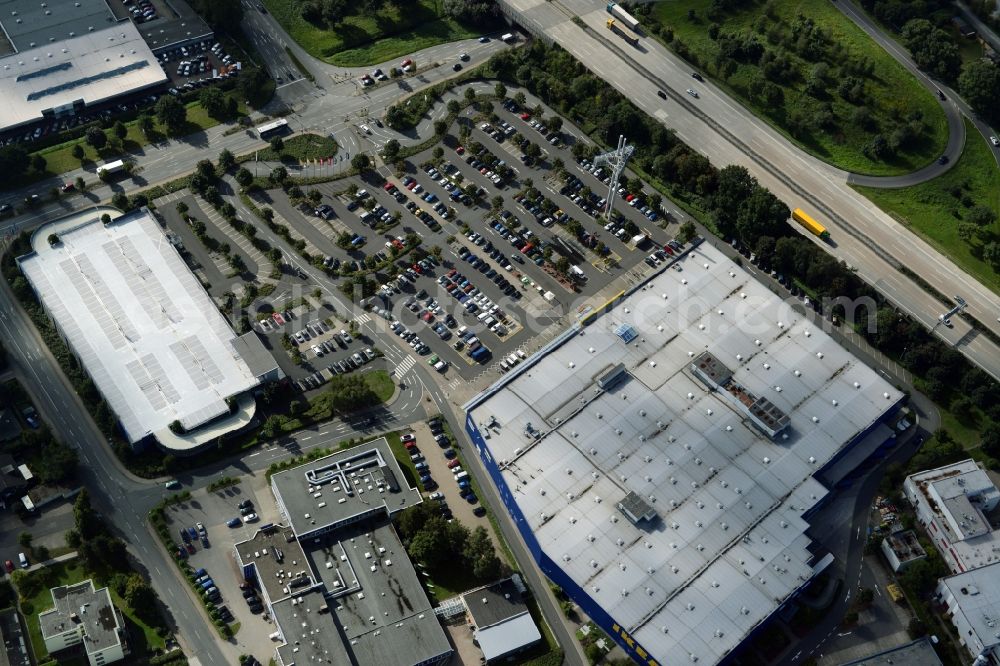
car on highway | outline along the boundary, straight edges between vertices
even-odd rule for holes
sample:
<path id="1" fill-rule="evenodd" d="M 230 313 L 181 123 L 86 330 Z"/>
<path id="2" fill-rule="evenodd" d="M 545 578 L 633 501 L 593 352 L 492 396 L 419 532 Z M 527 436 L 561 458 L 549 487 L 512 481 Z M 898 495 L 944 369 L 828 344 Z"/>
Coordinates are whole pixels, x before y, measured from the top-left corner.
<path id="1" fill-rule="evenodd" d="M 455 63 L 453 66 L 453 70 L 457 72 L 462 70 L 462 64 L 460 63 Z"/>
<path id="2" fill-rule="evenodd" d="M 464 62 L 468 62 L 470 58 L 468 54 L 463 52 L 459 55 L 459 59 Z"/>
<path id="3" fill-rule="evenodd" d="M 170 479 L 165 484 L 165 489 L 172 490 L 178 489 L 182 486 L 179 481 L 175 479 Z"/>
<path id="4" fill-rule="evenodd" d="M 992 145 L 995 146 L 1000 146 L 1000 139 L 999 139 L 995 136 L 990 136 L 989 139 Z"/>
<path id="5" fill-rule="evenodd" d="M 699 93 L 695 90 L 689 87 L 686 91 L 689 95 L 695 98 L 699 98 Z"/>
<path id="6" fill-rule="evenodd" d="M 665 99 L 667 98 L 667 96 L 665 92 L 661 90 L 659 90 L 658 89 L 657 94 L 660 98 Z"/>
<path id="7" fill-rule="evenodd" d="M 948 163 L 950 158 L 946 155 L 941 155 L 938 160 L 938 164 L 944 165 Z"/>
<path id="8" fill-rule="evenodd" d="M 488 43 L 490 40 L 490 38 L 486 36 L 484 36 L 479 38 L 479 43 Z"/>
<path id="9" fill-rule="evenodd" d="M 701 82 L 704 82 L 703 76 L 699 74 L 701 73 L 696 72 L 692 72 L 692 77 L 697 80 Z"/>

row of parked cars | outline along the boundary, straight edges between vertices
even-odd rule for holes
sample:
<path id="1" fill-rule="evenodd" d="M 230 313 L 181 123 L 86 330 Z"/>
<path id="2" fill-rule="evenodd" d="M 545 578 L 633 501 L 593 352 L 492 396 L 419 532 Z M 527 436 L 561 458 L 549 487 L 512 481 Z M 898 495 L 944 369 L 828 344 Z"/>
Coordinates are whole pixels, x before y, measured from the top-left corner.
<path id="1" fill-rule="evenodd" d="M 129 10 L 134 22 L 138 23 L 142 23 L 153 20 L 158 16 L 155 8 L 149 0 L 122 0 L 124 4 Z"/>
<path id="2" fill-rule="evenodd" d="M 495 284 L 504 294 L 516 300 L 521 299 L 521 293 L 503 274 L 491 267 L 489 263 L 464 246 L 458 249 L 458 256 L 467 262 Z M 512 271 L 513 265 L 508 261 L 500 249 L 492 246 L 492 242 L 487 240 L 482 245 L 484 250 L 488 252 L 491 258 L 499 264 L 507 271 Z M 473 243 L 484 238 L 476 234 L 479 238 L 471 239 Z"/>
<path id="3" fill-rule="evenodd" d="M 216 586 L 214 581 L 204 568 L 200 568 L 195 573 L 195 577 L 194 584 L 204 598 L 208 601 L 214 604 L 218 604 L 222 599 L 221 593 Z M 230 613 L 230 618 L 227 622 L 233 620 Z"/>

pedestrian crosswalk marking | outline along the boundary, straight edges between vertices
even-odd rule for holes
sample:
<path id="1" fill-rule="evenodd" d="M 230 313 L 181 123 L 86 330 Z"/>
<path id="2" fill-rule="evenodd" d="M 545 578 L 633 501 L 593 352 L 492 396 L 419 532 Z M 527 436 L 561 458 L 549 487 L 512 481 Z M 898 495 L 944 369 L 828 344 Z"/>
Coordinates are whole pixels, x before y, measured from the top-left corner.
<path id="1" fill-rule="evenodd" d="M 416 359 L 409 355 L 408 354 L 398 366 L 397 365 L 396 372 L 397 376 L 402 376 L 412 368 L 416 363 Z"/>

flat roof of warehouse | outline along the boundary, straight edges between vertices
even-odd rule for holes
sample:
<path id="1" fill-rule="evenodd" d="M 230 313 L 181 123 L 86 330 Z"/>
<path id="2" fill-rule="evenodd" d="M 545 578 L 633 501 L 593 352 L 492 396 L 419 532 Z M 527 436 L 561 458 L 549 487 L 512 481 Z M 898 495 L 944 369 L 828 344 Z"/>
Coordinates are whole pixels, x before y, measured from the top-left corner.
<path id="1" fill-rule="evenodd" d="M 293 605 L 289 599 L 275 605 L 276 618 L 289 645 L 279 648 L 284 663 L 292 663 L 284 656 L 297 648 L 292 660 L 297 664 L 327 663 L 331 655 L 346 652 L 349 656 L 328 663 L 377 664 L 381 666 L 409 666 L 420 663 L 429 663 L 452 649 L 403 546 L 387 518 L 351 524 L 317 539 L 306 539 L 302 544 L 311 567 L 323 581 L 327 597 L 309 592 L 306 601 Z"/>
<path id="2" fill-rule="evenodd" d="M 300 537 L 384 506 L 388 515 L 421 502 L 421 493 L 407 485 L 406 479 L 385 438 L 379 438 L 272 475 L 271 480 L 272 488 L 285 509 L 289 523 Z"/>
<path id="3" fill-rule="evenodd" d="M 106 226 L 97 219 L 97 213 L 75 226 L 42 226 L 33 237 L 34 252 L 19 258 L 21 268 L 65 338 L 115 412 L 130 442 L 167 428 L 175 420 L 190 430 L 230 411 L 225 399 L 256 386 L 259 382 L 232 345 L 237 336 L 149 212 L 144 209 L 118 218 Z M 51 246 L 47 240 L 50 230 L 59 228 L 58 241 Z"/>
<path id="4" fill-rule="evenodd" d="M 82 105 L 89 106 L 129 93 L 165 83 L 167 78 L 156 58 L 131 21 L 100 25 L 94 30 L 70 30 L 56 41 L 24 42 L 24 50 L 0 59 L 0 95 L 4 100 L 0 114 L 0 129 L 15 127 L 42 119 L 44 112 Z M 42 39 L 42 36 L 29 36 L 27 40 Z"/>
<path id="5" fill-rule="evenodd" d="M 17 52 L 23 52 L 38 46 L 48 46 L 64 40 L 102 30 L 115 24 L 117 20 L 105 0 L 75 0 L 71 2 L 62 2 L 38 0 L 0 0 L 0 24 L 6 37 Z"/>
<path id="6" fill-rule="evenodd" d="M 900 401 L 902 394 L 707 242 L 677 262 L 679 268 L 661 270 L 607 312 L 533 359 L 469 404 L 469 422 L 482 431 L 495 419 L 485 443 L 542 550 L 656 660 L 718 662 L 813 574 L 808 524 L 801 516 L 828 492 L 813 475 Z M 629 513 L 638 505 L 631 493 L 647 501 L 648 519 Z"/>

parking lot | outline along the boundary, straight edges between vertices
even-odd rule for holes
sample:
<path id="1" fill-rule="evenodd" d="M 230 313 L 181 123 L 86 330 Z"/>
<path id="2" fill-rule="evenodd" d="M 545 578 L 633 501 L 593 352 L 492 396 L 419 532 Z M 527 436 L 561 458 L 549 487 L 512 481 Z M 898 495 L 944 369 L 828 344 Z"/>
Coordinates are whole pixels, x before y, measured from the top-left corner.
<path id="1" fill-rule="evenodd" d="M 269 192 L 274 207 L 323 258 L 323 266 L 330 274 L 349 275 L 368 270 L 379 289 L 364 302 L 376 318 L 384 318 L 420 358 L 446 373 L 468 378 L 482 372 L 482 365 L 514 364 L 530 337 L 572 308 L 575 300 L 597 293 L 623 271 L 642 273 L 665 261 L 673 251 L 666 213 L 652 209 L 656 203 L 648 192 L 627 190 L 635 179 L 623 180 L 610 222 L 603 217 L 609 173 L 587 161 L 575 162 L 572 151 L 577 133 L 552 131 L 511 100 L 506 106 L 496 103 L 489 112 L 466 111 L 439 144 L 405 161 L 399 174 L 387 168 L 365 179 L 355 177 L 319 186 L 320 203 L 295 207 L 281 191 Z"/>
<path id="2" fill-rule="evenodd" d="M 204 569 L 208 579 L 197 585 L 201 587 L 210 579 L 209 590 L 214 587 L 218 592 L 215 603 L 217 609 L 225 608 L 231 617 L 230 624 L 239 623 L 240 627 L 235 637 L 240 652 L 253 654 L 259 658 L 267 657 L 275 648 L 267 636 L 274 631 L 274 626 L 261 609 L 254 608 L 245 600 L 240 585 L 243 581 L 242 572 L 238 570 L 234 554 L 234 544 L 252 537 L 259 525 L 278 521 L 278 512 L 263 485 L 256 494 L 250 486 L 251 480 L 213 492 L 198 492 L 187 502 L 169 507 L 166 512 L 170 527 L 178 543 L 184 543 L 189 554 L 187 560 L 193 570 Z M 203 598 L 210 592 L 200 592 Z"/>

